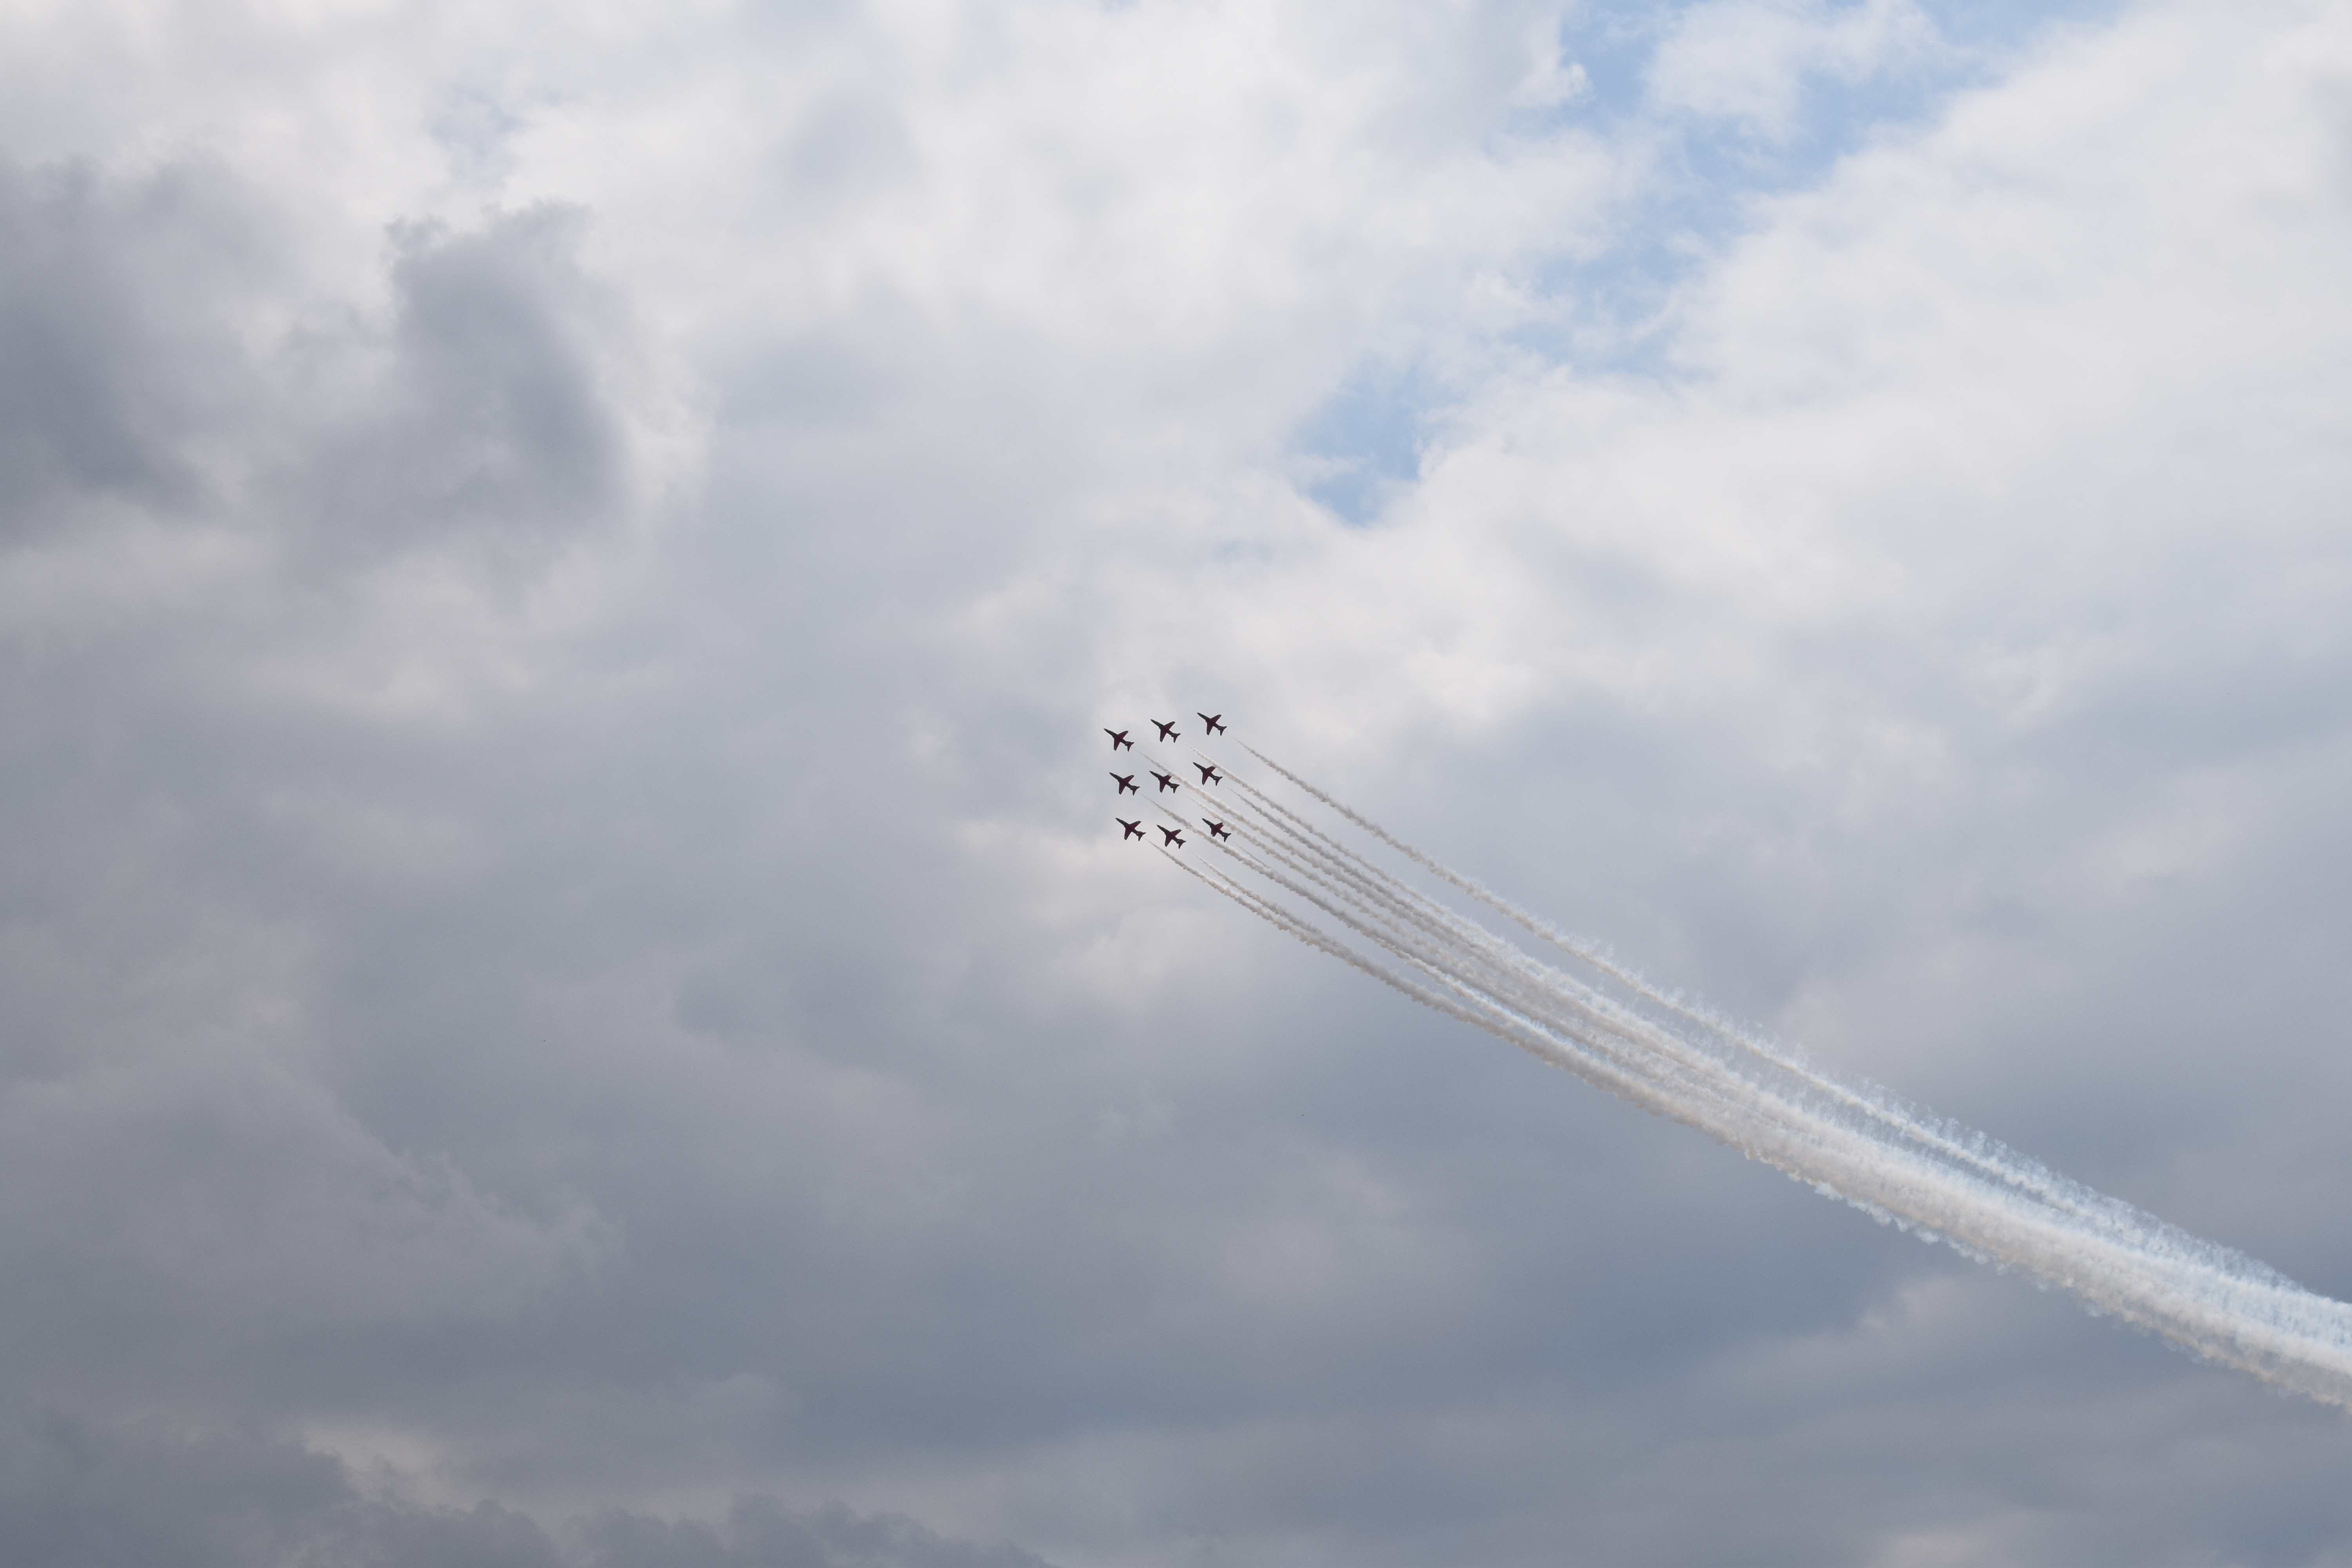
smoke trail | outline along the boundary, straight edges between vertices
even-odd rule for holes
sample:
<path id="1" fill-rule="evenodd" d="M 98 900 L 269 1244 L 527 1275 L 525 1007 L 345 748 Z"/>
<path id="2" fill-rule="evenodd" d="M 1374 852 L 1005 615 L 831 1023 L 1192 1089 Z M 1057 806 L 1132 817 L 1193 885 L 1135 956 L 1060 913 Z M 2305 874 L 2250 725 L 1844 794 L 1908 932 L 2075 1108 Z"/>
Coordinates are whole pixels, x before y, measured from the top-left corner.
<path id="1" fill-rule="evenodd" d="M 1456 873 L 1245 744 L 1243 748 L 1281 776 L 1411 860 L 1511 919 L 1514 922 L 1617 983 L 1633 994 L 1700 1028 L 1703 1039 L 1720 1041 L 1769 1072 L 1789 1076 L 1814 1092 L 1886 1126 L 1899 1136 L 1927 1141 L 1944 1153 L 2001 1181 L 2032 1190 L 2049 1201 L 2106 1219 L 2116 1201 L 2055 1176 L 2044 1167 L 1976 1132 L 1947 1128 L 1872 1085 L 1848 1086 L 1818 1072 L 1795 1053 L 1747 1033 L 1719 1016 L 1656 988 L 1589 943 L 1570 936 L 1478 883 Z M 1379 879 L 1398 895 L 1433 908 L 1414 891 L 1317 830 L 1241 780 L 1237 786 L 1329 849 Z M 2123 1224 L 2137 1219 L 2126 1208 Z"/>
<path id="2" fill-rule="evenodd" d="M 1187 782 L 1178 795 L 1213 808 L 1234 835 L 1234 842 L 1201 841 L 1244 874 L 1237 877 L 1168 856 L 1205 885 L 1281 930 L 1433 1009 L 1478 1026 L 1645 1109 L 1681 1121 L 1822 1192 L 1985 1260 L 2030 1274 L 2209 1359 L 2352 1410 L 2352 1307 L 2310 1292 L 2248 1257 L 2199 1238 L 2026 1159 L 1980 1133 L 1935 1119 L 1874 1087 L 1843 1084 L 1789 1051 L 1668 992 L 1402 841 L 1250 747 L 1267 769 L 1379 843 L 1540 938 L 1600 977 L 1598 983 L 1543 962 L 1465 915 L 1412 887 L 1265 792 L 1227 773 L 1235 794 L 1213 795 Z"/>

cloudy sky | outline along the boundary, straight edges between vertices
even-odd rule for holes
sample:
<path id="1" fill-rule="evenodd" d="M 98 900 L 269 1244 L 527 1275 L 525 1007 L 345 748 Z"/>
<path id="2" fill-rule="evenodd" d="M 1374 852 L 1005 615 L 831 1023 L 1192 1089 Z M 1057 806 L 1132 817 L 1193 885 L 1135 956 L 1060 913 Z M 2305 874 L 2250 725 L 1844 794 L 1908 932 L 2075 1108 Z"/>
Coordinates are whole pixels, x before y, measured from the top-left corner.
<path id="1" fill-rule="evenodd" d="M 1116 839 L 1100 728 L 1195 710 L 1654 976 L 2333 1296 L 2352 1298 L 2352 13 L 2339 3 L 1060 0 L 465 5 L 431 0 L 37 0 L 0 13 L 0 1558 L 18 1563 L 747 1568 L 1624 1563 L 2352 1563 L 2352 1425 L 1869 1219 L 1364 981 Z"/>

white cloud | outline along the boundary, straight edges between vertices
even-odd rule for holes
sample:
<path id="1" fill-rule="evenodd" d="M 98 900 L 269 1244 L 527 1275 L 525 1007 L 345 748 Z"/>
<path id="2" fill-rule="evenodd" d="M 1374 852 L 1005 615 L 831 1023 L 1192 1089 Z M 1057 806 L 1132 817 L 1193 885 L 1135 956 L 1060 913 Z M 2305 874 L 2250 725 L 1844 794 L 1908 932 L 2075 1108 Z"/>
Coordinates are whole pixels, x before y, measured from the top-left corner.
<path id="1" fill-rule="evenodd" d="M 0 1279 L 44 1258 L 91 1338 L 43 1362 L 57 1401 L 102 1407 L 121 1378 L 188 1424 L 398 1436 L 447 1489 L 560 1518 L 611 1506 L 719 1518 L 735 1492 L 897 1510 L 1080 1562 L 1155 1561 L 1210 1540 L 1256 1562 L 1508 1561 L 1672 1538 L 1695 1560 L 1761 1539 L 1809 1562 L 1956 1542 L 2059 1562 L 2115 1518 L 2158 1518 L 2183 1553 L 2259 1558 L 2273 1539 L 2201 1454 L 2342 1456 L 2335 1430 L 1927 1252 L 1393 1005 L 1108 841 L 1097 721 L 1202 706 L 1633 957 L 2326 1288 L 2336 1254 L 2345 590 L 2342 24 L 2325 7 L 2152 8 L 2067 40 L 1745 217 L 1675 300 L 1656 374 L 1604 377 L 1541 361 L 1522 334 L 1589 318 L 1558 266 L 1622 240 L 1643 181 L 1695 119 L 1790 135 L 1820 82 L 1894 82 L 1940 45 L 1916 9 L 1708 6 L 1683 14 L 1631 126 L 1584 121 L 1555 5 L 1351 11 L 1149 1 L 1128 7 L 18 9 L 0 22 L 0 129 L 17 161 L 0 314 L 68 345 L 65 380 L 9 379 L 0 633 L 9 679 L 0 1009 L 11 1126 Z M 1362 364 L 1423 364 L 1445 398 L 1424 470 L 1373 528 L 1344 529 L 1294 489 L 1293 435 Z M 131 1297 L 208 1375 L 169 1387 L 74 1306 Z M 2072 1448 L 2124 1455 L 2125 1491 L 2061 1464 Z M 2352 1539 L 2319 1482 L 2298 1492 L 2316 1537 Z"/>

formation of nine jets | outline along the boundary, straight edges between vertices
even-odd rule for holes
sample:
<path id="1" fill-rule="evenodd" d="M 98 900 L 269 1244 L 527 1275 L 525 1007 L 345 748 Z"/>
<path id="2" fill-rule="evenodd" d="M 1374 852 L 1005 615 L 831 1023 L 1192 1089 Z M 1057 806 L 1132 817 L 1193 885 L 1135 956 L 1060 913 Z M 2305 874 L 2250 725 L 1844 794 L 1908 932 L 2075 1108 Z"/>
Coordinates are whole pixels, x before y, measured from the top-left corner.
<path id="1" fill-rule="evenodd" d="M 1116 782 L 1115 795 L 1140 794 L 1134 774 L 1120 775 L 1115 770 L 1110 773 Z M 1158 794 L 1181 789 L 1173 773 L 1150 769 L 1158 784 Z M 1195 763 L 1204 785 L 1223 783 L 1223 774 L 1213 764 Z M 1135 749 L 1127 731 L 1104 730 L 1110 736 L 1112 752 Z M 1124 829 L 1122 839 L 1144 837 L 1141 818 L 1132 821 L 1113 817 Z M 1181 828 L 1160 826 L 1164 847 L 1181 847 L 1185 842 Z M 1181 734 L 1173 723 L 1154 721 L 1160 742 L 1179 739 Z M 1210 734 L 1225 732 L 1221 715 L 1199 714 Z M 1202 818 L 1213 838 L 1231 838 L 1231 834 L 1223 823 Z"/>

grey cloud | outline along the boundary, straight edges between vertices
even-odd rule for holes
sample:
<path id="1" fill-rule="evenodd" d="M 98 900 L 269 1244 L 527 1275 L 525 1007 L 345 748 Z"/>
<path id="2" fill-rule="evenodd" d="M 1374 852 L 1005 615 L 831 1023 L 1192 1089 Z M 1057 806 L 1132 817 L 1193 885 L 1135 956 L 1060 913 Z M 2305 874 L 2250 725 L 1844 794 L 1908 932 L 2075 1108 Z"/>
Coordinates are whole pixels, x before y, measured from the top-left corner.
<path id="1" fill-rule="evenodd" d="M 193 1568 L 1047 1568 L 1029 1553 L 943 1538 L 900 1516 L 863 1516 L 837 1504 L 799 1512 L 762 1496 L 738 1500 L 722 1528 L 613 1509 L 548 1530 L 528 1516 L 488 1500 L 467 1507 L 435 1506 L 367 1494 L 334 1455 L 238 1432 L 182 1433 L 89 1424 L 54 1414 L 0 1434 L 0 1545 L 12 1560 L 66 1568 L 150 1568 L 163 1562 Z"/>
<path id="2" fill-rule="evenodd" d="M 0 373 L 14 410 L 6 463 L 9 741 L 0 758 L 12 798 L 0 955 L 15 1000 L 0 1058 L 0 1246 L 16 1260 L 0 1285 L 19 1391 L 94 1406 L 229 1386 L 292 1338 L 427 1332 L 434 1324 L 505 1321 L 593 1279 L 618 1246 L 615 1229 L 560 1177 L 494 1190 L 442 1146 L 388 1141 L 315 1072 L 322 1045 L 305 993 L 360 901 L 448 883 L 478 857 L 465 810 L 402 795 L 336 704 L 276 703 L 260 691 L 313 679 L 348 623 L 319 604 L 383 604 L 384 572 L 425 549 L 457 554 L 477 595 L 621 515 L 642 482 L 626 435 L 646 406 L 593 368 L 628 362 L 633 341 L 573 262 L 576 218 L 547 210 L 495 222 L 480 235 L 409 233 L 393 262 L 394 314 L 289 308 L 278 213 L 218 167 L 190 163 L 132 178 L 80 167 L 0 171 L 0 321 L 21 348 Z M 371 512 L 330 504 L 352 465 L 371 466 Z M 405 525 L 411 537 L 322 548 L 321 518 L 346 535 Z"/>
<path id="3" fill-rule="evenodd" d="M 85 163 L 27 167 L 0 155 L 0 527 L 15 539 L 65 523 L 78 508 L 110 496 L 168 510 L 197 503 L 206 488 L 202 437 L 236 423 L 236 413 L 255 396 L 253 367 L 241 357 L 230 321 L 267 284 L 266 239 L 243 191 L 216 166 L 187 163 L 138 181 L 117 180 Z"/>
<path id="4" fill-rule="evenodd" d="M 869 196 L 898 182 L 918 167 L 903 124 L 886 104 L 866 97 L 840 96 L 814 108 L 797 130 L 779 160 L 782 175 L 812 194 L 831 200 L 854 192 Z"/>
<path id="5" fill-rule="evenodd" d="M 575 257 L 585 216 L 576 210 L 545 206 L 496 219 L 479 233 L 454 234 L 429 223 L 395 228 L 391 272 L 395 313 L 377 367 L 359 385 L 310 478 L 317 489 L 313 526 L 325 537 L 393 549 L 413 542 L 461 543 L 491 552 L 529 554 L 612 520 L 629 498 L 623 428 L 602 382 L 612 371 L 598 353 L 625 344 L 613 318 L 617 303 L 582 275 Z"/>
<path id="6" fill-rule="evenodd" d="M 415 549 L 463 549 L 508 569 L 530 567 L 564 544 L 619 519 L 649 488 L 630 443 L 661 394 L 616 296 L 589 280 L 576 260 L 585 215 L 552 205 L 497 217 L 470 234 L 428 223 L 396 226 L 389 238 L 390 319 L 379 322 L 348 302 L 306 314 L 286 309 L 283 218 L 219 165 L 191 161 L 128 179 L 80 163 L 32 167 L 0 160 L 0 521 L 18 538 L 66 527 L 111 496 L 154 518 L 197 519 L 358 562 Z"/>
<path id="7" fill-rule="evenodd" d="M 529 1520 L 488 1502 L 465 1511 L 372 1501 L 362 1497 L 334 1457 L 254 1436 L 230 1433 L 191 1436 L 98 1426 L 55 1415 L 0 1439 L 0 1539 L 16 1560 L 86 1568 L 142 1568 L 163 1562 L 196 1568 L 557 1568 L 561 1561 L 545 1534 Z"/>
<path id="8" fill-rule="evenodd" d="M 20 1390 L 48 1384 L 34 1366 L 112 1361 L 134 1385 L 185 1361 L 257 1352 L 285 1336 L 331 1329 L 512 1316 L 540 1294 L 592 1275 L 615 1243 L 609 1226 L 581 1205 L 536 1216 L 480 1190 L 446 1159 L 391 1151 L 309 1080 L 227 1051 L 183 1043 L 45 1081 L 17 1081 L 0 1101 L 0 1246 L 19 1261 L 0 1289 L 16 1350 L 30 1363 Z M 144 1347 L 133 1357 L 99 1355 L 108 1339 Z"/>
<path id="9" fill-rule="evenodd" d="M 2341 1545 L 2342 1428 L 1887 1230 L 1327 967 L 1110 844 L 1097 722 L 1202 704 L 1417 839 L 1666 976 L 2325 1289 L 2340 1281 L 2341 767 L 2327 718 L 2232 722 L 2275 663 L 2146 662 L 2018 738 L 1952 672 L 1977 626 L 2013 634 L 2020 575 L 2061 621 L 2085 591 L 2061 559 L 2008 552 L 2067 527 L 2063 505 L 2022 505 L 2013 535 L 1885 542 L 1877 491 L 1803 487 L 1871 550 L 1990 585 L 1916 621 L 1870 606 L 1790 634 L 1690 574 L 1769 533 L 1672 534 L 1709 496 L 1633 502 L 1752 437 L 1803 458 L 1802 431 L 1707 426 L 1699 392 L 1615 389 L 1656 439 L 1578 443 L 1591 408 L 1517 430 L 1522 450 L 1570 453 L 1508 528 L 1493 493 L 1431 488 L 1381 537 L 1336 531 L 1246 458 L 1350 354 L 1351 307 L 1284 337 L 1360 260 L 1353 184 L 1308 162 L 1322 249 L 1298 267 L 1269 219 L 1191 280 L 1201 340 L 1140 353 L 1086 287 L 1150 259 L 1081 225 L 1071 250 L 985 247 L 1024 210 L 978 164 L 961 172 L 983 224 L 923 232 L 1005 298 L 909 267 L 868 289 L 898 234 L 704 211 L 676 249 L 770 244 L 719 281 L 809 289 L 788 324 L 703 323 L 719 407 L 706 488 L 669 530 L 644 529 L 676 388 L 565 208 L 399 230 L 374 275 L 288 283 L 275 225 L 341 208 L 211 174 L 22 175 L 5 296 L 89 389 L 47 405 L 19 387 L 6 614 L 0 950 L 0 1352 L 67 1421 L 11 1441 L 5 1528 L 43 1550 L 331 1563 L 1017 1563 L 1006 1536 L 1065 1560 L 1139 1563 L 1202 1553 L 1307 1563 L 2015 1560 L 2323 1561 Z M 1357 119 L 1394 138 L 1472 124 L 1519 73 L 1528 13 L 1448 56 Z M 691 104 L 779 100 L 735 147 L 779 148 L 854 90 L 764 55 Z M 2113 870 L 2179 799 L 2261 832 L 2166 880 Z M 885 168 L 895 136 L 854 111 L 804 173 Z M 1207 100 L 1180 105 L 1202 201 L 1223 187 Z M 2211 581 L 2180 559 L 2144 578 L 2155 625 Z M 950 147 L 967 124 L 900 92 L 906 147 Z M 592 221 L 642 243 L 648 203 L 616 185 Z M 540 121 L 501 152 L 554 190 Z M 381 1433 L 379 1471 L 300 1445 Z M 1265 272 L 1271 306 L 1226 316 L 1227 285 Z M 1205 26 L 1214 12 L 1148 6 L 1108 21 Z M 827 1496 L 947 1531 L 796 1509 Z M 777 1496 L 688 1520 L 661 1500 Z M 1969 464 L 2006 474 L 1991 436 L 1970 427 Z M 2293 687 L 2319 713 L 2335 655 Z M 1098 189 L 1152 193 L 1145 159 Z M 1877 450 L 1864 426 L 1828 468 Z"/>
<path id="10" fill-rule="evenodd" d="M 669 1521 L 614 1511 L 576 1527 L 583 1568 L 1047 1568 L 1043 1560 L 1007 1545 L 985 1546 L 941 1537 L 900 1516 L 863 1517 L 838 1504 L 798 1515 L 769 1499 L 754 1498 L 737 1500 L 722 1529 L 697 1522 Z"/>

